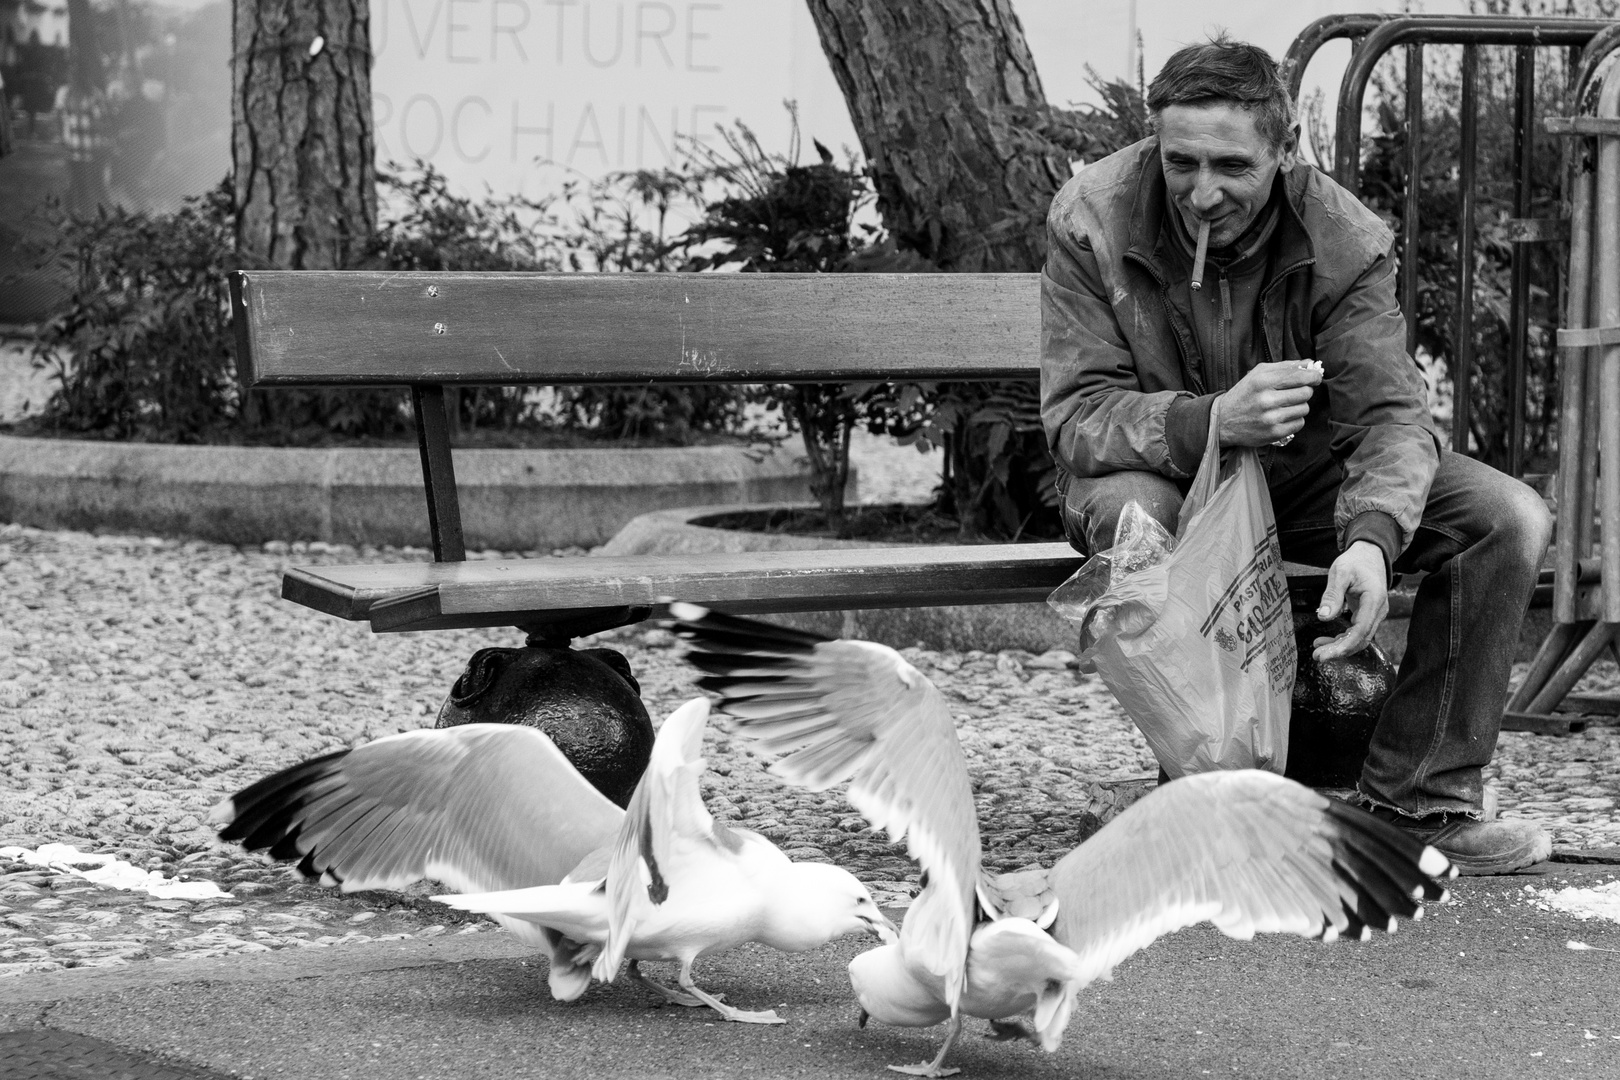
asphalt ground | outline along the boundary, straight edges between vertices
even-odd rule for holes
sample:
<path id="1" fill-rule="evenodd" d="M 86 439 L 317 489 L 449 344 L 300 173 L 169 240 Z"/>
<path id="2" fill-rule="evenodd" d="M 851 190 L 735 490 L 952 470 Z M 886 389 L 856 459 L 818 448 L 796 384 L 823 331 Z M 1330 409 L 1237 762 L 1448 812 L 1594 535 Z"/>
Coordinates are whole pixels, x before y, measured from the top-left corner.
<path id="1" fill-rule="evenodd" d="M 844 966 L 867 942 L 852 940 L 796 957 L 751 947 L 698 963 L 699 983 L 743 1008 L 775 1008 L 788 1022 L 775 1028 L 718 1022 L 708 1011 L 653 1005 L 646 992 L 622 979 L 567 1005 L 548 997 L 543 962 L 503 934 L 478 935 L 21 976 L 0 983 L 0 1032 L 44 1028 L 95 1037 L 153 1060 L 227 1075 L 338 1080 L 456 1077 L 634 1078 L 679 1077 L 882 1077 L 885 1065 L 931 1058 L 944 1029 L 859 1028 Z M 1165 938 L 1121 965 L 1114 980 L 1084 990 L 1059 1052 L 984 1039 L 982 1022 L 971 1020 L 950 1061 L 973 1078 L 1383 1077 L 1620 1077 L 1620 924 L 1539 909 L 1524 892 L 1613 880 L 1613 867 L 1551 865 L 1539 873 L 1456 881 L 1453 900 L 1391 936 L 1329 945 L 1274 935 L 1240 943 L 1202 925 Z M 1572 938 L 1593 948 L 1571 951 Z"/>

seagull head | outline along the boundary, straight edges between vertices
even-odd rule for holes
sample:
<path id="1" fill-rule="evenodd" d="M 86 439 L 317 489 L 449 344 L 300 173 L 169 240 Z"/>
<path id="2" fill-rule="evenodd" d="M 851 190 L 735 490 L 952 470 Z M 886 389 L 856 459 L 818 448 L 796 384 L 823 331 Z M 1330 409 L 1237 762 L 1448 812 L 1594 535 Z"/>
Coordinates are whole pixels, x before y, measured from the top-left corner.
<path id="1" fill-rule="evenodd" d="M 849 872 L 839 867 L 823 863 L 792 863 L 775 891 L 771 906 L 772 931 L 766 943 L 785 951 L 803 951 L 852 933 L 869 933 L 891 942 L 898 939 L 897 927 L 880 910 L 864 885 Z"/>

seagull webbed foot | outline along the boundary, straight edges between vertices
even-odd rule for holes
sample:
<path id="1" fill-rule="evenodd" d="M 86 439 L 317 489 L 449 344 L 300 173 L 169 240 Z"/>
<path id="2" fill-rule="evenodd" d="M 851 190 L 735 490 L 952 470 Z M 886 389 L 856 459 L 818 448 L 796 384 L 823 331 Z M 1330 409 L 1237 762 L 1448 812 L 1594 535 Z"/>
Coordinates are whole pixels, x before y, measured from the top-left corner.
<path id="1" fill-rule="evenodd" d="M 943 1043 L 937 1055 L 932 1061 L 909 1065 L 887 1065 L 889 1070 L 909 1075 L 931 1078 L 942 1078 L 958 1074 L 961 1070 L 955 1067 L 944 1067 L 943 1062 L 959 1033 L 962 1025 L 961 1014 L 952 1017 Z"/>
<path id="2" fill-rule="evenodd" d="M 949 1077 L 960 1073 L 960 1068 L 954 1067 L 941 1067 L 933 1062 L 924 1062 L 911 1065 L 892 1065 L 885 1066 L 890 1070 L 908 1075 L 931 1078 L 938 1078 Z"/>
<path id="3" fill-rule="evenodd" d="M 681 988 L 706 1005 L 726 1020 L 736 1022 L 762 1024 L 782 1024 L 786 1022 L 772 1010 L 756 1011 L 741 1010 L 725 1004 L 719 995 L 711 995 L 695 985 L 691 978 L 689 970 L 683 967 L 680 977 Z"/>

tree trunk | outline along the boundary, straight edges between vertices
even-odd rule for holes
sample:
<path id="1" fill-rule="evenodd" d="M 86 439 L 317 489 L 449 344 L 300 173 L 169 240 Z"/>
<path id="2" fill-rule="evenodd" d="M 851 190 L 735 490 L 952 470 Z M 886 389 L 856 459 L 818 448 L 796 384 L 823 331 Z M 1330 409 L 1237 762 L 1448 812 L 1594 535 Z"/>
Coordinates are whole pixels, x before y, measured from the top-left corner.
<path id="1" fill-rule="evenodd" d="M 108 201 L 107 178 L 109 159 L 104 117 L 105 81 L 94 16 L 89 0 L 68 0 L 69 18 L 69 90 L 63 112 L 63 138 L 68 154 L 69 186 L 66 203 L 75 214 L 89 215 Z"/>
<path id="2" fill-rule="evenodd" d="M 369 14 L 367 0 L 233 0 L 233 158 L 238 250 L 277 266 L 294 269 L 339 269 L 360 259 L 377 223 L 370 85 Z"/>
<path id="3" fill-rule="evenodd" d="M 1010 0 L 807 0 L 826 55 L 842 90 L 871 169 L 884 222 L 903 249 L 913 249 L 949 272 L 1038 270 L 1044 258 L 1044 219 L 1050 200 L 1069 174 L 1066 154 L 1033 131 L 1048 111 L 1040 80 Z"/>

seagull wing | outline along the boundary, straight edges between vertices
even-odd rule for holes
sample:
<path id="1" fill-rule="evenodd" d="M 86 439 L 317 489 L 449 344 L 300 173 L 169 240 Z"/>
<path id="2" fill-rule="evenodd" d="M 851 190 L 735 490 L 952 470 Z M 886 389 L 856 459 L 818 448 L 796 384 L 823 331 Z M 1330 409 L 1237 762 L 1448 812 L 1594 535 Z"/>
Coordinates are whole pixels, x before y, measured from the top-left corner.
<path id="1" fill-rule="evenodd" d="M 735 849 L 735 839 L 723 826 L 717 827 L 701 798 L 700 778 L 703 771 L 702 744 L 709 712 L 709 700 L 700 696 L 689 701 L 664 720 L 657 733 L 649 764 L 632 796 L 613 844 L 606 880 L 609 911 L 607 938 L 596 964 L 595 978 L 611 982 L 635 933 L 637 903 L 643 895 L 656 906 L 669 898 L 669 877 L 678 870 L 677 862 L 690 854 L 691 846 Z"/>
<path id="2" fill-rule="evenodd" d="M 923 870 L 924 892 L 908 913 L 902 933 L 908 956 L 944 980 L 947 999 L 953 1006 L 959 999 L 970 938 L 974 927 L 981 849 L 971 785 L 951 714 L 938 688 L 893 649 L 865 641 L 832 641 L 798 631 L 683 604 L 673 604 L 677 633 L 693 644 L 686 659 L 708 674 L 698 684 L 721 695 L 720 708 L 734 719 L 737 729 L 780 757 L 770 770 L 791 784 L 819 792 L 848 778 L 850 803 L 876 828 L 887 830 L 893 840 L 907 839 L 908 851 Z"/>
<path id="3" fill-rule="evenodd" d="M 1257 932 L 1282 932 L 1331 939 L 1345 933 L 1366 936 L 1368 925 L 1393 932 L 1397 917 L 1421 918 L 1422 900 L 1442 900 L 1446 893 L 1433 878 L 1456 873 L 1445 856 L 1364 811 L 1322 796 L 1301 785 L 1266 771 L 1244 770 L 1192 775 L 1157 788 L 1064 858 L 1050 872 L 1059 906 L 1051 934 L 1081 957 L 1084 982 L 1110 975 L 1115 965 L 1164 934 L 1207 919 L 1228 936 L 1247 939 Z"/>
<path id="4" fill-rule="evenodd" d="M 457 909 L 503 916 L 555 930 L 576 942 L 588 943 L 600 940 L 606 931 L 606 905 L 600 881 L 582 881 L 496 892 L 437 896 L 432 899 Z"/>
<path id="5" fill-rule="evenodd" d="M 462 892 L 483 892 L 557 883 L 590 851 L 611 842 L 623 813 L 585 781 L 546 735 L 532 728 L 502 724 L 470 724 L 443 730 L 421 730 L 385 737 L 357 748 L 312 759 L 266 777 L 217 805 L 210 814 L 224 840 L 241 842 L 248 850 L 268 849 L 273 858 L 299 860 L 299 870 L 348 891 L 401 887 L 428 876 Z"/>

